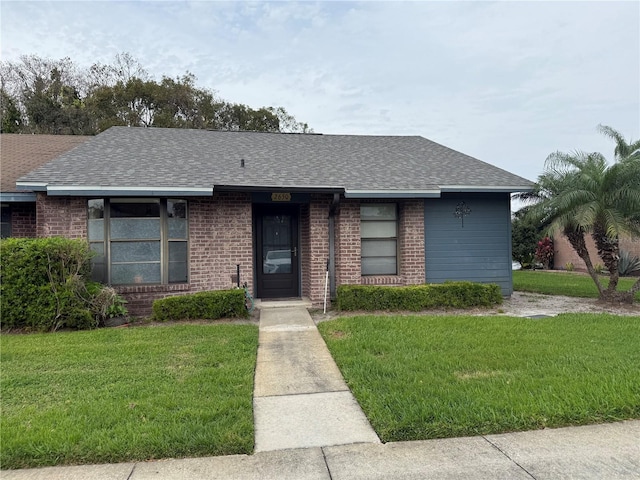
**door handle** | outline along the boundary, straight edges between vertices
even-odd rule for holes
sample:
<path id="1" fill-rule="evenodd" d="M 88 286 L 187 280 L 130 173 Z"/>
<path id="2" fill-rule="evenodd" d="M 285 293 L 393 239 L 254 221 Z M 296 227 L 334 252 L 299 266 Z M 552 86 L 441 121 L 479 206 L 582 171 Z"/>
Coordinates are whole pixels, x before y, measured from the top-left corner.
<path id="1" fill-rule="evenodd" d="M 294 247 L 291 251 L 292 254 L 293 252 L 293 256 L 296 257 L 297 257 L 297 247 Z"/>

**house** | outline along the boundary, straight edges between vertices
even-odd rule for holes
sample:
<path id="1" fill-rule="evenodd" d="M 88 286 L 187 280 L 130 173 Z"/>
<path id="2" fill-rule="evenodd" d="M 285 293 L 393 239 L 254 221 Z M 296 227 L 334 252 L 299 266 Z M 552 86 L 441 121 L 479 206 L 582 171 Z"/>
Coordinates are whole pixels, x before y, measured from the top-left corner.
<path id="1" fill-rule="evenodd" d="M 36 196 L 35 192 L 16 189 L 16 180 L 22 176 L 81 144 L 92 137 L 86 136 L 9 134 L 0 134 L 0 193 L 1 215 L 1 237 L 34 237 L 36 233 Z"/>
<path id="2" fill-rule="evenodd" d="M 256 298 L 309 298 L 315 306 L 322 304 L 327 267 L 332 294 L 340 284 L 407 285 L 450 280 L 466 280 L 497 283 L 505 296 L 512 293 L 510 215 L 510 193 L 531 190 L 532 182 L 418 136 L 373 136 L 231 132 L 178 129 L 113 127 L 17 180 L 18 188 L 36 192 L 38 208 L 36 235 L 87 238 L 95 255 L 93 272 L 96 279 L 114 285 L 128 299 L 130 311 L 141 316 L 150 312 L 152 300 L 170 295 L 233 287 L 237 268 Z"/>
<path id="3" fill-rule="evenodd" d="M 554 269 L 565 269 L 569 263 L 578 271 L 587 271 L 584 261 L 578 255 L 564 235 L 559 234 L 554 237 Z M 621 236 L 619 240 L 619 250 L 628 252 L 633 256 L 640 257 L 640 238 L 635 238 L 627 236 Z M 594 266 L 599 264 L 603 266 L 603 261 L 599 256 L 595 243 L 591 235 L 587 234 L 585 240 L 589 255 Z"/>

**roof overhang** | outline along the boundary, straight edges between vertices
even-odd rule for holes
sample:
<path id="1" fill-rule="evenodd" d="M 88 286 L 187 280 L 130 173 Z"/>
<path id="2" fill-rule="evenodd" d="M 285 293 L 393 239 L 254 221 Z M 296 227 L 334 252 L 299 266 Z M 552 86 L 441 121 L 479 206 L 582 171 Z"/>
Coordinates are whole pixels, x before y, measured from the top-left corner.
<path id="1" fill-rule="evenodd" d="M 440 198 L 440 189 L 426 189 L 424 190 L 345 190 L 345 198 L 363 199 L 364 198 Z"/>
<path id="2" fill-rule="evenodd" d="M 50 196 L 100 196 L 109 197 L 118 196 L 139 197 L 162 196 L 160 197 L 173 196 L 211 196 L 214 188 L 184 187 L 148 186 L 143 187 L 139 186 L 125 186 L 121 187 L 109 186 L 52 185 L 18 182 L 17 188 L 26 188 L 36 191 L 44 191 Z"/>
<path id="3" fill-rule="evenodd" d="M 533 186 L 529 185 L 499 186 L 487 186 L 465 185 L 448 185 L 439 187 L 442 193 L 503 193 L 526 192 L 533 190 Z"/>
<path id="4" fill-rule="evenodd" d="M 213 190 L 223 192 L 247 192 L 251 193 L 256 192 L 279 192 L 302 193 L 344 193 L 345 191 L 344 187 L 332 186 L 281 186 L 259 185 L 214 185 Z"/>
<path id="5" fill-rule="evenodd" d="M 31 203 L 36 201 L 37 194 L 34 192 L 23 192 L 0 192 L 0 202 L 17 203 Z"/>
<path id="6" fill-rule="evenodd" d="M 2 194 L 3 201 L 17 201 L 30 202 L 35 201 L 36 192 L 45 192 L 51 196 L 80 196 L 84 197 L 93 196 L 102 197 L 125 196 L 131 197 L 170 196 L 212 196 L 214 191 L 229 192 L 275 192 L 344 194 L 345 198 L 362 199 L 369 198 L 373 199 L 396 198 L 439 198 L 444 193 L 508 193 L 532 191 L 533 187 L 529 185 L 499 186 L 453 185 L 421 189 L 408 189 L 404 190 L 396 189 L 349 189 L 339 186 L 313 186 L 309 185 L 295 186 L 251 185 L 229 185 L 219 184 L 209 188 L 203 187 L 132 186 L 114 186 L 52 185 L 45 183 L 17 182 L 17 188 L 30 191 Z"/>

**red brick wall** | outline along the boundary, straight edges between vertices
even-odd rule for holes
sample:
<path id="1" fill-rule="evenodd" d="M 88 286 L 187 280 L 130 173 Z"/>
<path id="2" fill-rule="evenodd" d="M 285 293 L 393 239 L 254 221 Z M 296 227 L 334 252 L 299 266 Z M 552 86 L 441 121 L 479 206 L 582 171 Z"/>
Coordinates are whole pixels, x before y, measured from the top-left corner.
<path id="1" fill-rule="evenodd" d="M 249 195 L 240 193 L 219 193 L 210 198 L 189 201 L 190 257 L 190 284 L 194 291 L 225 289 L 234 286 L 231 276 L 236 274 L 236 265 L 240 264 L 240 283 L 246 282 L 252 292 L 253 288 L 252 208 Z"/>
<path id="2" fill-rule="evenodd" d="M 400 267 L 400 274 L 405 285 L 425 283 L 425 249 L 424 226 L 424 201 L 416 200 L 401 202 L 399 210 L 400 215 L 399 222 L 399 234 L 400 257 L 399 261 Z"/>
<path id="3" fill-rule="evenodd" d="M 356 200 L 343 200 L 339 207 L 339 212 L 336 218 L 335 233 L 336 237 L 335 241 L 336 249 L 336 286 L 344 284 L 361 284 L 361 252 L 360 229 L 360 202 Z"/>
<path id="4" fill-rule="evenodd" d="M 11 205 L 11 237 L 31 238 L 36 237 L 36 205 L 32 203 L 15 203 Z"/>
<path id="5" fill-rule="evenodd" d="M 318 306 L 322 304 L 324 299 L 324 287 L 326 275 L 326 263 L 329 258 L 329 235 L 328 222 L 329 206 L 331 201 L 331 197 L 327 195 L 312 195 L 309 207 L 309 227 L 310 249 L 309 268 L 308 268 L 310 280 L 310 299 L 314 305 Z"/>
<path id="6" fill-rule="evenodd" d="M 53 237 L 57 236 L 71 238 L 87 238 L 87 200 L 83 198 L 51 197 L 38 192 L 36 206 L 36 235 L 39 237 Z"/>

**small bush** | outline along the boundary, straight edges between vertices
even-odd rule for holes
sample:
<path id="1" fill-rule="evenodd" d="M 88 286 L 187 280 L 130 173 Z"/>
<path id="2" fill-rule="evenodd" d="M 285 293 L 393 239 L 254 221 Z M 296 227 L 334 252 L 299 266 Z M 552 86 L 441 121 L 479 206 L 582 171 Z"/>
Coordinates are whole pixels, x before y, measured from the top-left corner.
<path id="1" fill-rule="evenodd" d="M 565 265 L 565 270 L 571 272 L 572 270 L 573 272 L 575 268 L 573 263 L 571 262 L 566 262 Z"/>
<path id="2" fill-rule="evenodd" d="M 640 274 L 640 258 L 631 254 L 630 252 L 626 251 L 620 251 L 620 256 L 618 266 L 619 275 L 624 276 L 628 276 Z"/>
<path id="3" fill-rule="evenodd" d="M 594 271 L 598 274 L 603 274 L 607 273 L 607 271 L 604 266 L 604 265 L 599 263 L 594 265 Z"/>
<path id="4" fill-rule="evenodd" d="M 384 286 L 340 285 L 337 290 L 337 305 L 340 310 L 360 310 L 373 311 L 382 310 L 399 311 L 403 310 L 416 311 L 445 307 L 454 308 L 467 308 L 477 306 L 488 306 L 502 304 L 502 297 L 499 286 L 492 284 L 483 284 L 468 282 L 447 282 L 443 284 L 434 284 L 399 287 Z"/>
<path id="5" fill-rule="evenodd" d="M 536 247 L 535 256 L 536 260 L 542 264 L 544 269 L 549 269 L 550 266 L 553 265 L 554 251 L 554 246 L 553 241 L 550 237 L 545 237 L 538 242 Z"/>
<path id="6" fill-rule="evenodd" d="M 227 318 L 246 317 L 248 313 L 244 303 L 245 297 L 244 290 L 240 289 L 211 291 L 163 298 L 153 302 L 153 319 L 160 321 L 199 319 L 210 319 Z"/>
<path id="7" fill-rule="evenodd" d="M 0 325 L 2 329 L 20 328 L 55 331 L 60 328 L 91 328 L 97 326 L 96 321 L 89 308 L 83 295 L 86 291 L 85 283 L 90 271 L 90 261 L 91 255 L 87 241 L 55 238 L 23 239 L 12 238 L 3 240 L 0 244 L 1 254 L 1 266 L 0 289 L 2 315 Z"/>

